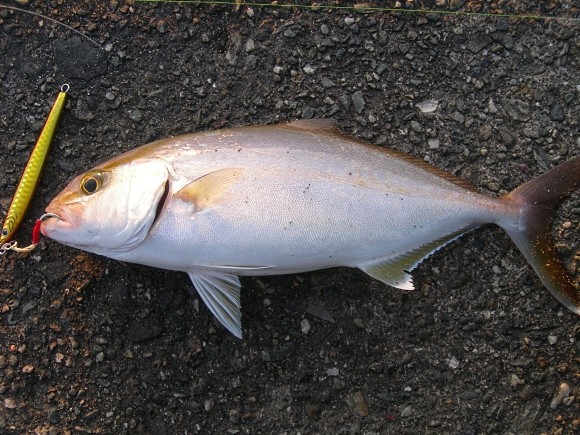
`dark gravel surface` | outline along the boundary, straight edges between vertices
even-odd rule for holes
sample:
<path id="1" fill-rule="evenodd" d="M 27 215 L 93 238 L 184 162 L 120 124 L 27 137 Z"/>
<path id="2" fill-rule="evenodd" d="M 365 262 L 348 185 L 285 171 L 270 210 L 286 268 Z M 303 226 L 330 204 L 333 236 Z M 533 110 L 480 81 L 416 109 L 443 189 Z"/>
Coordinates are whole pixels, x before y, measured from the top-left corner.
<path id="1" fill-rule="evenodd" d="M 404 292 L 387 287 L 356 270 L 339 269 L 292 276 L 243 279 L 244 341 L 235 339 L 219 326 L 196 296 L 189 296 L 190 284 L 186 275 L 117 262 L 44 241 L 31 257 L 7 253 L 0 260 L 0 433 L 15 433 L 220 433 L 348 433 L 573 434 L 580 430 L 579 318 L 560 306 L 542 285 L 508 237 L 498 228 L 486 227 L 468 234 L 428 259 L 414 273 L 417 291 Z M 0 206 L 4 214 L 33 144 L 62 82 L 71 84 L 70 97 L 38 191 L 16 240 L 27 245 L 33 221 L 70 178 L 103 160 L 151 140 L 194 131 L 316 117 L 334 117 L 344 130 L 378 144 L 408 152 L 459 176 L 490 196 L 504 193 L 562 161 L 579 154 L 580 22 L 341 10 L 136 3 L 129 1 L 21 1 L 10 3 L 48 15 L 90 35 L 102 49 L 45 19 L 0 9 Z M 408 6 L 486 12 L 579 17 L 578 2 L 449 1 L 410 1 Z M 577 281 L 580 277 L 580 193 L 574 194 L 559 210 L 553 227 L 560 253 Z"/>

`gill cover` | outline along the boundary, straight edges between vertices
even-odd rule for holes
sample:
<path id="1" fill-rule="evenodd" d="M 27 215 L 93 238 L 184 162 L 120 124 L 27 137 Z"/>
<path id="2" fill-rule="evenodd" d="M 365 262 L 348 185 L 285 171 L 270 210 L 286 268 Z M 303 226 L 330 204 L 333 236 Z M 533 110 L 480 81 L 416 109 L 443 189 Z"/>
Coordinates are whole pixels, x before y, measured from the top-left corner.
<path id="1" fill-rule="evenodd" d="M 103 167 L 97 167 L 76 178 L 51 203 L 45 211 L 59 215 L 61 219 L 50 219 L 43 224 L 43 232 L 49 237 L 68 245 L 104 255 L 108 253 L 129 251 L 140 244 L 146 236 L 167 194 L 169 172 L 166 163 L 159 159 L 142 159 L 115 165 L 110 163 Z"/>

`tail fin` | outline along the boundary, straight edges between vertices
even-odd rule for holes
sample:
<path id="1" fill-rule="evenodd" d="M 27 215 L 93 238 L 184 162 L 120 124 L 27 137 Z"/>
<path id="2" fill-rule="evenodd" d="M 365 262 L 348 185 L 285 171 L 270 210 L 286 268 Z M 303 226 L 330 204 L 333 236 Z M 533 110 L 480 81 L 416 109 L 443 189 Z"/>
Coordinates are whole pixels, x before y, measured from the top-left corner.
<path id="1" fill-rule="evenodd" d="M 568 273 L 563 263 L 558 256 L 550 233 L 553 211 L 563 198 L 580 187 L 580 156 L 561 164 L 502 197 L 501 200 L 520 209 L 520 217 L 516 225 L 504 228 L 532 266 L 543 283 L 559 301 L 576 314 L 580 315 L 580 290 Z"/>

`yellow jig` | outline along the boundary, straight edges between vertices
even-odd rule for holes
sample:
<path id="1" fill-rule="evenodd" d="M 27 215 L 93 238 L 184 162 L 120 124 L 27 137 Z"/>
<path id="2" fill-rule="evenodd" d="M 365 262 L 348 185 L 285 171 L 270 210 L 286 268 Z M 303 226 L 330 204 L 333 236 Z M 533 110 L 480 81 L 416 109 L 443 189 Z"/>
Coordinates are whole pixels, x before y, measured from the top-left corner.
<path id="1" fill-rule="evenodd" d="M 44 163 L 48 151 L 56 130 L 60 116 L 64 108 L 68 91 L 70 87 L 68 84 L 63 84 L 61 90 L 50 112 L 22 175 L 4 222 L 0 237 L 0 244 L 10 240 L 22 220 L 35 191 Z M 13 249 L 15 246 L 6 246 L 2 245 L 3 250 Z M 4 252 L 0 251 L 0 255 Z"/>

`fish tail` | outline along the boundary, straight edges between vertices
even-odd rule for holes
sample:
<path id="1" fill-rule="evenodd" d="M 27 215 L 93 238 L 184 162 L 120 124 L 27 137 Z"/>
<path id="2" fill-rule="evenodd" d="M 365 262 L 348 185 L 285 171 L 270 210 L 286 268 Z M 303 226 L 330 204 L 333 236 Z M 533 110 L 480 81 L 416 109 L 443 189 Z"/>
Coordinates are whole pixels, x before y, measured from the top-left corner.
<path id="1" fill-rule="evenodd" d="M 515 207 L 519 210 L 517 220 L 508 225 L 500 224 L 507 232 L 531 265 L 543 283 L 558 300 L 574 313 L 580 315 L 580 289 L 568 272 L 563 262 L 558 256 L 556 248 L 551 235 L 551 222 L 555 209 L 562 199 L 580 187 L 580 157 L 576 157 L 554 168 L 521 186 L 500 199 L 511 207 Z"/>

